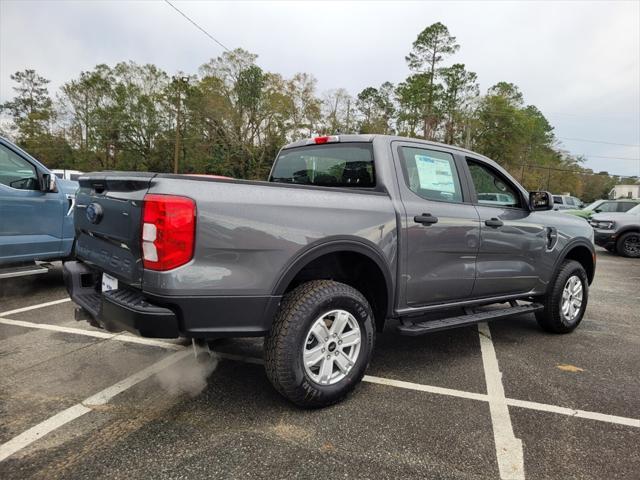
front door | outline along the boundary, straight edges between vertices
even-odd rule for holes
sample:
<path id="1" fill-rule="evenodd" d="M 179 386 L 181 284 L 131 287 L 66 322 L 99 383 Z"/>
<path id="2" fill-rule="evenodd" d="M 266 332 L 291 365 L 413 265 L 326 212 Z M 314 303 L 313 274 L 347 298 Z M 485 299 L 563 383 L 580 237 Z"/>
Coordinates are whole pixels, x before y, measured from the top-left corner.
<path id="1" fill-rule="evenodd" d="M 452 153 L 445 148 L 439 148 L 406 142 L 394 142 L 393 147 L 401 199 L 405 210 L 404 224 L 401 232 L 404 249 L 402 281 L 404 285 L 406 305 L 412 307 L 465 299 L 471 294 L 475 277 L 475 264 L 479 241 L 479 220 L 477 211 L 469 201 L 464 178 L 459 172 L 460 165 Z"/>
<path id="2" fill-rule="evenodd" d="M 59 254 L 61 249 L 61 240 L 65 203 L 62 192 L 49 192 L 45 193 L 40 191 L 36 166 L 4 145 L 0 145 L 0 263 L 11 263 L 53 257 Z"/>
<path id="3" fill-rule="evenodd" d="M 524 193 L 496 168 L 486 162 L 467 158 L 466 162 L 468 166 L 472 190 L 475 190 L 475 201 L 480 220 L 480 245 L 476 266 L 476 280 L 473 292 L 473 297 L 482 297 L 527 292 L 537 285 L 539 268 L 536 264 L 541 261 L 546 251 L 549 240 L 555 232 L 550 232 L 543 224 L 535 220 L 540 217 L 529 210 Z"/>

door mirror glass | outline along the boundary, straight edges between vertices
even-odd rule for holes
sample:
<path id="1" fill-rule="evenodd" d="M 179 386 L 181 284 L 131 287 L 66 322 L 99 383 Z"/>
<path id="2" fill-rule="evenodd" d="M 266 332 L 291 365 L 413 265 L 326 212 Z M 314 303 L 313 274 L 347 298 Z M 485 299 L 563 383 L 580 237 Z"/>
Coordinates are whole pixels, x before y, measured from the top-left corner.
<path id="1" fill-rule="evenodd" d="M 43 173 L 41 177 L 41 181 L 40 190 L 43 192 L 56 192 L 57 190 L 56 180 L 56 176 L 52 174 L 48 173 Z"/>
<path id="2" fill-rule="evenodd" d="M 552 196 L 549 192 L 543 191 L 535 191 L 529 193 L 529 201 L 531 209 L 535 211 L 540 211 L 549 210 L 553 209 L 554 200 Z"/>

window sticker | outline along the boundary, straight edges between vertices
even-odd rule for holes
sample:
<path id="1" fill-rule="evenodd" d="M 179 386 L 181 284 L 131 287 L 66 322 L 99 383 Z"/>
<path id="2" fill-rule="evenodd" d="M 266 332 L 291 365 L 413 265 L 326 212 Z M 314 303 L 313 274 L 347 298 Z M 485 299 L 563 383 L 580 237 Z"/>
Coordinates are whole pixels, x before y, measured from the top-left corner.
<path id="1" fill-rule="evenodd" d="M 440 192 L 455 193 L 455 187 L 453 174 L 451 164 L 449 160 L 438 159 L 424 155 L 417 155 L 416 153 L 415 158 L 419 179 L 421 189 L 440 191 Z"/>

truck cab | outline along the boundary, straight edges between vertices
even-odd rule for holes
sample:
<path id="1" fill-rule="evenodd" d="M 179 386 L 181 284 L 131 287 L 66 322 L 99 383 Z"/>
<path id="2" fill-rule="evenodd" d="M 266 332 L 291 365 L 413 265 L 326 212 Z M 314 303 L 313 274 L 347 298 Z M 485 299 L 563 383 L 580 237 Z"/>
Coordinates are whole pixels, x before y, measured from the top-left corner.
<path id="1" fill-rule="evenodd" d="M 75 206 L 75 192 L 78 186 L 77 182 L 60 179 L 35 158 L 8 140 L 0 138 L 0 278 L 5 278 L 46 272 L 48 268 L 36 264 L 36 262 L 66 259 L 71 255 L 74 241 L 74 231 L 73 214 Z"/>

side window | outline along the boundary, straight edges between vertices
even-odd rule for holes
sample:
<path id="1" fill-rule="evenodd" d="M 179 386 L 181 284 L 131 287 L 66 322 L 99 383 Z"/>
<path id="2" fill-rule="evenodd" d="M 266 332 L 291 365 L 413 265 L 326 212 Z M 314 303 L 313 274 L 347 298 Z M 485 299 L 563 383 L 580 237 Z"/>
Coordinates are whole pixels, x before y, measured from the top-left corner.
<path id="1" fill-rule="evenodd" d="M 453 156 L 449 153 L 411 147 L 401 147 L 401 159 L 406 183 L 410 190 L 425 199 L 452 202 L 462 202 L 462 193 L 459 179 Z"/>
<path id="2" fill-rule="evenodd" d="M 617 206 L 616 202 L 606 202 L 597 209 L 601 212 L 614 212 L 617 210 Z"/>
<path id="3" fill-rule="evenodd" d="M 635 207 L 635 203 L 629 202 L 619 202 L 618 205 L 617 212 L 626 212 L 632 208 L 634 205 Z"/>
<path id="4" fill-rule="evenodd" d="M 16 189 L 27 190 L 38 190 L 38 185 L 36 171 L 33 165 L 4 146 L 0 144 L 0 183 Z"/>
<path id="5" fill-rule="evenodd" d="M 560 196 L 555 196 L 553 197 L 554 201 L 554 204 L 558 204 L 561 205 L 563 204 L 562 197 Z"/>
<path id="6" fill-rule="evenodd" d="M 467 159 L 467 163 L 469 168 L 474 186 L 477 194 L 478 204 L 489 206 L 521 207 L 521 203 L 519 194 L 513 187 L 505 182 L 498 174 L 488 167 L 474 161 Z"/>

